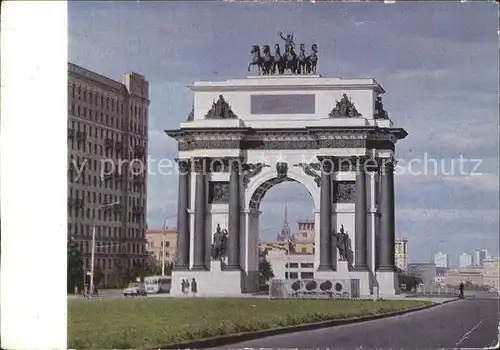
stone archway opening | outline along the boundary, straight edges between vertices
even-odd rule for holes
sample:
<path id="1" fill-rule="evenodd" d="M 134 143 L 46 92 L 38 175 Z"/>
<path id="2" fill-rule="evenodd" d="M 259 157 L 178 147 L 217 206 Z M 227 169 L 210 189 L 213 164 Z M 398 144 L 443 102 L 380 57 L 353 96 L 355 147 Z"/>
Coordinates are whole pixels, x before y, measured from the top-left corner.
<path id="1" fill-rule="evenodd" d="M 292 257 L 300 254 L 310 263 L 303 266 L 310 266 L 314 262 L 315 232 L 315 205 L 313 196 L 305 185 L 295 179 L 287 177 L 273 178 L 260 184 L 250 197 L 248 209 L 255 214 L 249 228 L 249 241 L 255 244 L 248 247 L 250 251 L 255 251 L 258 257 L 259 264 L 264 260 L 269 263 L 275 278 L 282 279 L 296 279 L 301 276 L 300 263 L 296 269 L 294 262 L 289 265 L 289 258 L 288 254 L 289 248 Z M 259 289 L 264 288 L 267 276 L 263 276 L 259 266 Z M 293 244 L 288 243 L 289 238 Z M 312 275 L 313 268 L 309 271 Z"/>

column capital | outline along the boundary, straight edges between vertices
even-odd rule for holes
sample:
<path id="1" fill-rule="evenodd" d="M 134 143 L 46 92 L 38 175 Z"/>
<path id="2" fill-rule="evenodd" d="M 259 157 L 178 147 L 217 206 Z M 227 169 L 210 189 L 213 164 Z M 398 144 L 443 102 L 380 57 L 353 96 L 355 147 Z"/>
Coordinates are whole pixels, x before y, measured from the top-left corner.
<path id="1" fill-rule="evenodd" d="M 206 159 L 204 158 L 195 158 L 192 160 L 194 167 L 194 171 L 198 173 L 205 173 L 206 171 Z"/>
<path id="2" fill-rule="evenodd" d="M 370 173 L 375 172 L 375 173 L 379 172 L 380 168 L 380 158 L 375 158 L 370 156 L 366 156 L 364 164 L 365 164 L 365 171 Z"/>
<path id="3" fill-rule="evenodd" d="M 244 160 L 243 157 L 234 157 L 228 159 L 229 171 L 232 172 L 240 172 L 242 169 Z"/>
<path id="4" fill-rule="evenodd" d="M 382 174 L 393 174 L 395 168 L 397 164 L 397 163 L 396 159 L 391 157 L 392 158 L 381 158 L 379 163 L 380 165 L 380 170 Z"/>
<path id="5" fill-rule="evenodd" d="M 179 171 L 182 173 L 186 173 L 190 171 L 191 160 L 189 159 L 187 159 L 175 158 L 175 161 L 178 165 Z"/>
<path id="6" fill-rule="evenodd" d="M 333 157 L 317 156 L 317 157 L 320 162 L 319 168 L 321 169 L 322 174 L 331 175 L 332 172 L 336 171 L 337 167 L 337 163 Z"/>
<path id="7" fill-rule="evenodd" d="M 356 171 L 359 172 L 367 172 L 367 163 L 369 159 L 367 156 L 359 156 L 355 158 L 356 166 Z"/>

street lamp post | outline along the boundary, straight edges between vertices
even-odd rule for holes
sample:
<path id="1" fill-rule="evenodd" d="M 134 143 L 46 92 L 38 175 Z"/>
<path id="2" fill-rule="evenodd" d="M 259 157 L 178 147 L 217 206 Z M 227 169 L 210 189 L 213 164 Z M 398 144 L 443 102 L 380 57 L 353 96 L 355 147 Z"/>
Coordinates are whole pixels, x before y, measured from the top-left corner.
<path id="1" fill-rule="evenodd" d="M 96 237 L 95 219 L 96 211 L 108 207 L 110 207 L 121 204 L 118 201 L 117 202 L 107 203 L 109 204 L 104 204 L 96 208 L 95 207 L 93 211 L 92 224 L 92 234 L 91 255 L 91 261 L 90 282 L 90 288 L 89 292 L 92 293 L 94 285 L 94 271 L 95 249 L 95 235 Z"/>
<path id="2" fill-rule="evenodd" d="M 161 267 L 161 274 L 163 278 L 165 275 L 165 243 L 166 231 L 167 227 L 168 217 L 166 217 L 164 222 L 162 238 L 161 249 L 162 258 L 161 261 L 162 266 Z"/>
<path id="3" fill-rule="evenodd" d="M 378 209 L 376 201 L 377 192 L 376 191 L 376 185 L 375 172 L 371 170 L 370 175 L 370 214 L 371 219 L 370 223 L 371 229 L 371 265 L 372 275 L 373 281 L 372 294 L 374 294 L 377 300 L 379 296 L 379 291 L 377 282 L 376 261 L 376 227 L 377 223 Z M 372 149 L 371 155 L 372 159 L 376 159 L 376 150 Z"/>

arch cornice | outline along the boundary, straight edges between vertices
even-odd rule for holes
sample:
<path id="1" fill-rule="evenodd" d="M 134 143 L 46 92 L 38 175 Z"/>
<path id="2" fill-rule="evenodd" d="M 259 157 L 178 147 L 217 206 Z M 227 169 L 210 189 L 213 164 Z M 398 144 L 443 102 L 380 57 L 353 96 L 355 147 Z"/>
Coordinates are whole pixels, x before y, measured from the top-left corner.
<path id="1" fill-rule="evenodd" d="M 319 190 L 313 178 L 305 175 L 300 167 L 294 167 L 289 165 L 287 173 L 287 179 L 279 181 L 268 188 L 268 190 L 278 183 L 293 181 L 300 183 L 307 189 L 313 199 L 315 208 L 319 208 Z M 245 210 L 252 210 L 250 203 L 251 203 L 252 198 L 261 185 L 263 185 L 272 180 L 277 179 L 276 166 L 276 162 L 269 167 L 264 168 L 260 174 L 251 179 L 245 191 Z M 264 198 L 265 194 L 259 199 L 261 200 Z"/>

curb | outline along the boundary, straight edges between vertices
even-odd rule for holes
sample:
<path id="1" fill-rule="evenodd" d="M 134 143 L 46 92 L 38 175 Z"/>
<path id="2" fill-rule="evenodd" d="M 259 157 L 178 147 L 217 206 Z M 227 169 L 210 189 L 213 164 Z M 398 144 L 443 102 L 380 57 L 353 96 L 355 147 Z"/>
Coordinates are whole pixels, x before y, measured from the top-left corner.
<path id="1" fill-rule="evenodd" d="M 458 298 L 437 303 L 433 303 L 425 306 L 376 315 L 365 316 L 348 319 L 341 319 L 324 321 L 293 326 L 288 326 L 252 332 L 240 333 L 229 335 L 192 341 L 188 342 L 159 347 L 159 349 L 182 349 L 205 348 L 210 348 L 223 346 L 270 336 L 292 333 L 344 325 L 369 321 L 396 316 L 427 309 L 459 300 Z"/>

